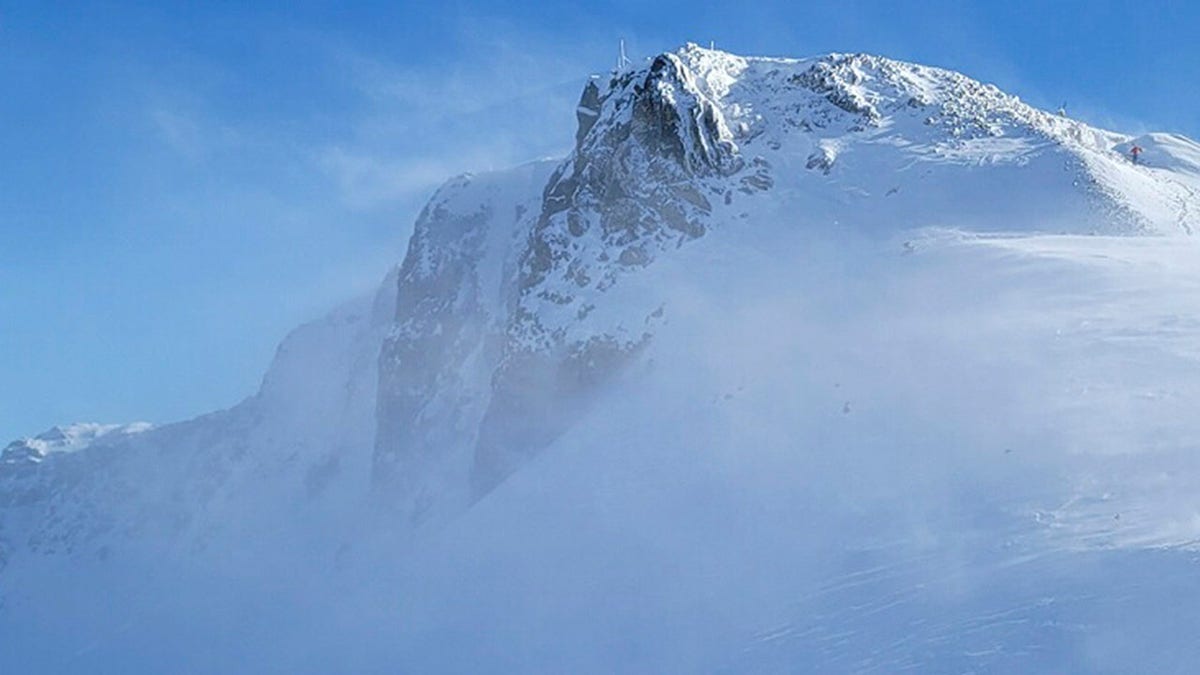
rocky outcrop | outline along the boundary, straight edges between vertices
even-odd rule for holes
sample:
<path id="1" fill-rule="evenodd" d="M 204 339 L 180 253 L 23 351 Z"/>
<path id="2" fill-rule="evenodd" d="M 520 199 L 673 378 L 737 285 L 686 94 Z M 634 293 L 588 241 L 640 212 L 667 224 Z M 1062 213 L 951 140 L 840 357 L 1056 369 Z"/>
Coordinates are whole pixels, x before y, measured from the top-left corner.
<path id="1" fill-rule="evenodd" d="M 475 499 L 486 493 L 568 427 L 597 389 L 631 360 L 651 337 L 650 333 L 589 321 L 589 310 L 622 275 L 648 266 L 659 253 L 705 235 L 715 200 L 723 199 L 726 179 L 744 166 L 717 102 L 705 93 L 681 55 L 665 54 L 654 58 L 646 69 L 613 74 L 603 94 L 592 80 L 585 89 L 580 104 L 580 126 L 574 153 L 551 176 L 521 260 L 516 300 L 507 326 L 505 352 L 492 380 L 493 402 L 482 419 L 471 472 L 471 490 Z M 641 310 L 643 320 L 658 309 L 652 305 Z"/>
<path id="2" fill-rule="evenodd" d="M 537 186 L 527 183 L 523 191 L 512 192 L 513 176 L 496 175 L 455 179 L 437 193 L 418 221 L 401 274 L 397 326 L 381 357 L 381 378 L 375 465 L 376 485 L 420 521 L 440 509 L 452 511 L 482 496 L 571 425 L 596 389 L 631 360 L 651 334 L 589 321 L 589 310 L 620 276 L 649 265 L 659 253 L 704 235 L 714 200 L 723 200 L 726 180 L 744 166 L 717 102 L 704 91 L 682 56 L 665 53 L 640 70 L 613 74 L 603 89 L 595 78 L 586 84 L 576 111 L 579 124 L 574 152 Z M 505 269 L 505 273 L 481 279 L 478 269 Z M 649 304 L 642 313 L 643 320 L 660 308 Z"/>
<path id="3" fill-rule="evenodd" d="M 373 461 L 373 484 L 380 501 L 403 512 L 413 523 L 461 508 L 469 501 L 467 478 L 479 425 L 493 397 L 491 378 L 504 353 L 510 298 L 516 294 L 518 258 L 540 207 L 541 193 L 552 163 L 540 162 L 501 173 L 461 176 L 450 181 L 438 191 L 419 217 L 398 277 L 394 323 L 379 355 L 378 423 Z"/>

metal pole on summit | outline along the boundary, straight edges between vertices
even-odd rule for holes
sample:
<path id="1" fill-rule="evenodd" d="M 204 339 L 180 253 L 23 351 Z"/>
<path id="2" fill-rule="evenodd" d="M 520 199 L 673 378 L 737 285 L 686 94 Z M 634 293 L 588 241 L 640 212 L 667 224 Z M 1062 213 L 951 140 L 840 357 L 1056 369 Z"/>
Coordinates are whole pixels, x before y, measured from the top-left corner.
<path id="1" fill-rule="evenodd" d="M 617 64 L 617 71 L 624 71 L 631 63 L 626 54 L 624 37 L 619 40 L 619 52 Z"/>

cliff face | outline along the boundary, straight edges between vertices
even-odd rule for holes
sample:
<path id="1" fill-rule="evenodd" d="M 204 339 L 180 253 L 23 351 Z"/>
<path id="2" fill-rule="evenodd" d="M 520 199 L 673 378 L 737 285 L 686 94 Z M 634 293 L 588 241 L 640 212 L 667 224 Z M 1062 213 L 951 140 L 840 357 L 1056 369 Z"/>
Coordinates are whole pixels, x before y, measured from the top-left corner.
<path id="1" fill-rule="evenodd" d="M 378 422 L 373 463 L 374 487 L 381 501 L 402 509 L 413 522 L 429 517 L 432 509 L 452 511 L 468 504 L 467 480 L 480 421 L 495 399 L 491 378 L 506 349 L 506 330 L 512 299 L 518 294 L 518 259 L 540 206 L 541 188 L 552 165 L 543 161 L 506 172 L 455 178 L 438 191 L 420 216 L 397 280 L 397 300 L 393 325 L 379 353 L 379 395 L 376 409 Z"/>

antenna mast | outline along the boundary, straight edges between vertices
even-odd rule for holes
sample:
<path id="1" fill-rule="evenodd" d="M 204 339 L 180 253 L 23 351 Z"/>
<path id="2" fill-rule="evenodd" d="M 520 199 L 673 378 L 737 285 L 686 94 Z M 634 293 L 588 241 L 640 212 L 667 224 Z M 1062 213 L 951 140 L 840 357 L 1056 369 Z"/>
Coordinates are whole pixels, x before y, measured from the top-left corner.
<path id="1" fill-rule="evenodd" d="M 617 71 L 624 71 L 631 63 L 626 54 L 624 37 L 619 40 L 619 52 L 617 62 Z"/>

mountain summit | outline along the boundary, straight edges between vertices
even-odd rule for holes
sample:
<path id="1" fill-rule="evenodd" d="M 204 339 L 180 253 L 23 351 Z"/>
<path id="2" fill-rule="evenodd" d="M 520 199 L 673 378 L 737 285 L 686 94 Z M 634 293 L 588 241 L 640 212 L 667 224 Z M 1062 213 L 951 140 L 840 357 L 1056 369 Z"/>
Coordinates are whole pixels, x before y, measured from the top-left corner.
<path id="1" fill-rule="evenodd" d="M 449 179 L 433 196 L 416 221 L 406 255 L 377 291 L 297 329 L 282 342 L 257 394 L 229 409 L 158 427 L 75 426 L 11 444 L 0 458 L 0 599 L 17 592 L 34 599 L 55 586 L 49 570 L 106 570 L 109 559 L 198 559 L 235 575 L 276 564 L 322 577 L 347 568 L 371 538 L 387 532 L 407 555 L 444 526 L 497 545 L 488 526 L 516 512 L 535 520 L 572 502 L 571 481 L 594 475 L 607 514 L 622 513 L 621 488 L 602 481 L 613 470 L 648 509 L 715 492 L 714 503 L 744 504 L 701 469 L 723 455 L 700 455 L 678 484 L 666 479 L 638 493 L 641 480 L 692 461 L 684 450 L 722 448 L 739 458 L 731 474 L 793 442 L 816 448 L 793 484 L 771 483 L 765 503 L 793 516 L 812 496 L 787 498 L 809 479 L 864 447 L 880 454 L 921 451 L 918 437 L 955 447 L 979 440 L 979 428 L 934 412 L 980 395 L 1037 434 L 1044 420 L 990 362 L 954 341 L 958 335 L 991 335 L 980 352 L 1009 364 L 1042 363 L 1029 345 L 1052 339 L 1053 367 L 1021 369 L 1041 392 L 1108 391 L 1088 379 L 1090 369 L 1064 371 L 1081 354 L 1126 373 L 1107 349 L 1130 348 L 1130 326 L 1109 326 L 1121 313 L 1061 306 L 980 316 L 967 309 L 1038 288 L 1032 261 L 1073 259 L 1062 247 L 1138 267 L 1145 251 L 1176 251 L 1200 225 L 1200 144 L 1170 134 L 1124 135 L 1045 111 L 959 73 L 862 54 L 833 54 L 806 59 L 744 57 L 691 45 L 591 79 L 579 99 L 574 150 L 566 158 Z M 885 276 L 933 240 L 938 277 Z M 894 389 L 902 372 L 919 381 L 930 373 L 961 396 L 935 388 Z M 1062 403 L 1053 393 L 1051 407 L 1105 428 L 1094 409 Z M 822 333 L 855 336 L 874 350 L 855 351 Z M 1186 331 L 1167 309 L 1142 319 Z M 755 399 L 753 371 L 778 388 Z M 638 542 L 690 550 L 687 527 L 679 540 Z M 896 298 L 921 321 L 880 304 L 880 297 Z M 733 420 L 721 406 L 756 400 Z M 854 435 L 844 425 L 860 418 L 875 426 Z M 970 379 L 927 355 L 965 364 Z M 603 463 L 586 439 L 607 438 Z M 755 304 L 784 296 L 787 313 Z M 1079 288 L 1103 288 L 1112 277 L 1100 275 Z M 1038 440 L 1064 444 L 1072 428 Z M 1055 526 L 1079 516 L 1063 505 Z M 542 480 L 532 486 L 517 479 L 528 469 Z M 1067 292 L 1047 285 L 1044 303 Z M 951 293 L 960 287 L 977 294 L 969 302 Z M 1134 144 L 1145 149 L 1138 164 L 1128 154 Z M 935 465 L 967 461 L 939 455 Z"/>

